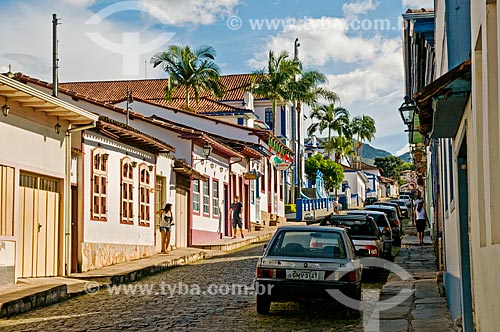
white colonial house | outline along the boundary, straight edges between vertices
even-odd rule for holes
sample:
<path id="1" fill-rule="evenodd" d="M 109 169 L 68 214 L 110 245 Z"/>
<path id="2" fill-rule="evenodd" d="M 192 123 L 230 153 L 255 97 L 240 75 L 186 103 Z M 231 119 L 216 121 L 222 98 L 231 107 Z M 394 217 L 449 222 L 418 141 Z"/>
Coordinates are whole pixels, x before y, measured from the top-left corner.
<path id="1" fill-rule="evenodd" d="M 243 126 L 194 112 L 163 105 L 164 99 L 153 102 L 134 97 L 133 111 L 128 104 L 129 100 L 119 101 L 112 105 L 96 100 L 94 95 L 106 101 L 106 87 L 101 89 L 95 86 L 84 94 L 74 92 L 68 88 L 78 89 L 78 82 L 60 87 L 60 98 L 89 109 L 113 121 L 128 124 L 122 125 L 152 138 L 176 148 L 171 162 L 160 163 L 161 154 L 154 159 L 155 169 L 155 208 L 159 209 L 166 202 L 173 202 L 176 222 L 173 244 L 177 246 L 198 245 L 226 236 L 232 236 L 232 230 L 230 226 L 229 206 L 234 196 L 238 195 L 243 199 L 245 228 L 249 230 L 255 225 L 268 225 L 275 220 L 284 220 L 284 199 L 283 172 L 277 170 L 267 157 L 274 155 L 270 152 L 269 144 L 291 153 L 286 147 L 268 131 Z M 50 89 L 51 85 L 23 75 L 18 75 L 18 79 L 41 89 Z M 204 155 L 203 149 L 207 143 L 212 151 L 208 157 Z M 225 108 L 229 106 L 221 104 L 214 105 L 215 101 L 210 101 L 210 105 Z M 251 174 L 258 175 L 257 179 L 252 179 Z"/>
<path id="2" fill-rule="evenodd" d="M 72 155 L 73 137 L 85 129 L 94 127 L 98 119 L 97 115 L 19 82 L 7 76 L 0 75 L 0 105 L 2 113 L 0 119 L 0 284 L 15 283 L 17 278 L 32 277 L 62 276 L 69 275 L 72 262 L 71 229 L 73 197 L 72 192 Z"/>
<path id="3" fill-rule="evenodd" d="M 366 175 L 362 170 L 355 169 L 347 166 L 343 166 L 344 170 L 344 182 L 341 189 L 340 194 L 345 196 L 348 191 L 350 192 L 350 197 L 346 197 L 348 201 L 348 207 L 362 206 L 366 198 L 366 190 L 369 183 L 369 180 Z"/>

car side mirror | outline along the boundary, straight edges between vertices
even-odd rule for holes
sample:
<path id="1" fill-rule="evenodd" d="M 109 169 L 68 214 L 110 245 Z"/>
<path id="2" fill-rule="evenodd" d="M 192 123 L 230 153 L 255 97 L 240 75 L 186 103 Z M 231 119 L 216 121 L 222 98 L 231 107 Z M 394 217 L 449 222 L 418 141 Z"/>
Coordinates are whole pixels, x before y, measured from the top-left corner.
<path id="1" fill-rule="evenodd" d="M 363 248 L 364 249 L 360 249 L 356 250 L 356 255 L 361 257 L 365 257 L 369 256 L 369 254 L 368 250 Z"/>

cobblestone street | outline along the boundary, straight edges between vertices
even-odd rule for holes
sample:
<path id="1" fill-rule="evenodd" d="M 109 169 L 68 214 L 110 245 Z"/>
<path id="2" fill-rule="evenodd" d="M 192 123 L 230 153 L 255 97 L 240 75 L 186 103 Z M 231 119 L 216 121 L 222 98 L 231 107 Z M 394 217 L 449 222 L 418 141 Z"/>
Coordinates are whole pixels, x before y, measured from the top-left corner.
<path id="1" fill-rule="evenodd" d="M 362 319 L 348 320 L 343 315 L 343 311 L 334 306 L 286 303 L 286 304 L 273 303 L 270 316 L 257 315 L 255 308 L 255 299 L 251 287 L 255 272 L 256 261 L 262 250 L 262 243 L 226 256 L 205 260 L 198 263 L 173 269 L 141 280 L 135 283 L 102 289 L 94 294 L 77 297 L 62 303 L 38 309 L 28 313 L 0 321 L 0 331 L 118 331 L 122 330 L 147 331 L 309 331 L 362 331 Z M 367 282 L 363 288 L 363 299 L 367 302 L 377 301 L 382 284 Z"/>

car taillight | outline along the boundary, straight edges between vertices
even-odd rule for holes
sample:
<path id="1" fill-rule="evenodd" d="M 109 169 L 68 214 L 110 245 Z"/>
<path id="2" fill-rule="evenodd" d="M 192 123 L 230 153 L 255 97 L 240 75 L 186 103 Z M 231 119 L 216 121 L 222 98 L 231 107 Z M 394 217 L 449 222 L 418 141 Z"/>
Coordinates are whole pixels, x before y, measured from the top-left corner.
<path id="1" fill-rule="evenodd" d="M 366 246 L 365 247 L 365 248 L 368 252 L 369 256 L 378 256 L 378 248 L 376 246 L 372 245 L 368 245 Z"/>
<path id="2" fill-rule="evenodd" d="M 399 226 L 399 222 L 396 218 L 393 222 L 393 223 L 395 226 Z"/>
<path id="3" fill-rule="evenodd" d="M 286 271 L 283 269 L 274 269 L 262 268 L 258 267 L 256 272 L 257 276 L 257 278 L 272 278 L 285 279 L 286 277 Z"/>
<path id="4" fill-rule="evenodd" d="M 390 233 L 391 229 L 389 227 L 385 227 L 383 230 L 382 234 L 385 235 L 390 235 Z"/>
<path id="5" fill-rule="evenodd" d="M 356 271 L 351 271 L 345 274 L 344 274 L 340 280 L 346 282 L 356 282 L 357 274 L 356 276 Z"/>

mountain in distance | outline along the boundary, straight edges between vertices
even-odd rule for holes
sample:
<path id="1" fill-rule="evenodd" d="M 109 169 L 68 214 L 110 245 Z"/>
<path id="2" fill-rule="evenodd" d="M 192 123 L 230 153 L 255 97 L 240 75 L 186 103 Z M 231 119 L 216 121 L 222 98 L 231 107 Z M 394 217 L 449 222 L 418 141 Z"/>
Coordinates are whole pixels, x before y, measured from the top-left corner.
<path id="1" fill-rule="evenodd" d="M 392 156 L 392 154 L 384 150 L 376 148 L 367 143 L 363 143 L 362 154 L 362 162 L 370 165 L 374 165 L 374 160 L 377 158 L 381 158 L 385 157 Z M 398 157 L 404 162 L 410 162 L 410 151 Z M 322 146 L 325 142 L 327 138 L 319 137 L 317 139 L 319 145 Z M 310 144 L 311 141 L 310 138 L 306 138 L 305 141 L 306 146 Z"/>
<path id="2" fill-rule="evenodd" d="M 399 157 L 402 161 L 406 163 L 407 162 L 411 162 L 411 156 L 410 152 L 406 152 L 405 154 L 399 156 Z"/>
<path id="3" fill-rule="evenodd" d="M 374 160 L 377 158 L 381 158 L 391 156 L 392 154 L 384 150 L 376 148 L 367 143 L 363 143 L 362 151 L 361 156 L 362 162 L 363 162 L 370 165 L 375 165 Z"/>

